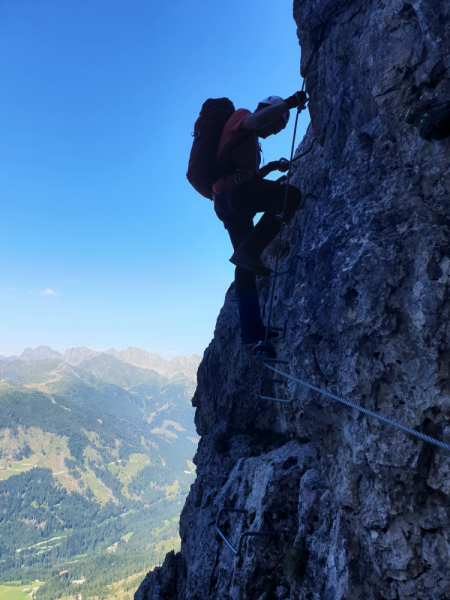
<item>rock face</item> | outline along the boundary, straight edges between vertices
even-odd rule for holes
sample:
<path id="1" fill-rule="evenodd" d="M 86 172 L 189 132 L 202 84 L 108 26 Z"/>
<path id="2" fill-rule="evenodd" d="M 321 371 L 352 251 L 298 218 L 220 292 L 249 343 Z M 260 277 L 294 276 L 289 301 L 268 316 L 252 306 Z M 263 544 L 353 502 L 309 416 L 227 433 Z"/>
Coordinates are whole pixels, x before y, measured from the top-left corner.
<path id="1" fill-rule="evenodd" d="M 293 181 L 304 194 L 305 204 L 285 231 L 281 263 L 290 272 L 278 281 L 273 324 L 286 327 L 286 337 L 277 343 L 278 357 L 290 362 L 280 368 L 303 380 L 450 443 L 450 305 L 449 292 L 450 252 L 450 137 L 431 142 L 420 137 L 418 127 L 406 116 L 450 100 L 450 4 L 445 0 L 396 1 L 296 0 L 294 10 L 302 52 L 302 70 L 310 98 L 311 125 L 297 153 L 305 152 L 316 138 L 312 151 L 298 161 Z M 200 365 L 195 398 L 197 431 L 202 436 L 196 458 L 197 476 L 180 519 L 181 553 L 168 555 L 163 566 L 148 575 L 136 593 L 135 600 L 255 600 L 354 600 L 442 600 L 450 598 L 450 453 L 405 434 L 288 380 L 284 387 L 264 382 L 263 393 L 292 400 L 289 404 L 259 399 L 259 380 L 275 377 L 239 345 L 237 312 L 232 287 L 217 321 L 215 336 Z M 274 532 L 274 538 L 248 538 L 238 560 L 215 532 L 215 519 L 222 505 L 247 510 L 246 516 L 223 515 L 222 529 L 235 546 L 243 530 Z M 260 304 L 267 313 L 269 283 L 260 282 Z M 274 243 L 262 257 L 268 265 L 274 261 Z"/>

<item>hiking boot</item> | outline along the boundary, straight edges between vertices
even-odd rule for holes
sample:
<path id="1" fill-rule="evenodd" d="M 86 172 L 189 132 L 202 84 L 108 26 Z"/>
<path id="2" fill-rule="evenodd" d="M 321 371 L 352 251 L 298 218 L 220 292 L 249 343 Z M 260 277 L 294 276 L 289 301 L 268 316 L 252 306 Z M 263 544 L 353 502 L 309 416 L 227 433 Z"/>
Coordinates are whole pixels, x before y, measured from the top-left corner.
<path id="1" fill-rule="evenodd" d="M 241 336 L 241 344 L 243 345 L 250 344 L 254 344 L 261 341 L 265 340 L 266 330 L 265 326 L 261 325 L 259 328 L 244 336 Z M 269 334 L 268 338 L 274 340 L 280 336 L 280 332 L 270 329 L 269 330 Z"/>
<path id="2" fill-rule="evenodd" d="M 253 272 L 263 277 L 270 276 L 272 271 L 262 263 L 258 257 L 251 254 L 240 248 L 238 248 L 233 254 L 231 258 L 229 259 L 231 263 L 237 266 Z"/>

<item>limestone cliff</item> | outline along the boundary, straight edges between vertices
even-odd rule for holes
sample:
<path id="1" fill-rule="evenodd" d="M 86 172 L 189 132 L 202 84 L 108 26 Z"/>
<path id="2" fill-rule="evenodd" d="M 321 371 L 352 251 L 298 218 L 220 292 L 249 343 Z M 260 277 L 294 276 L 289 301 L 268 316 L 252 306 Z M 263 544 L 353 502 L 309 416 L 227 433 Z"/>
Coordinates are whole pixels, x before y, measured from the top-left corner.
<path id="1" fill-rule="evenodd" d="M 439 133 L 427 135 L 422 124 L 450 101 L 450 6 L 447 0 L 295 0 L 294 11 L 302 54 L 302 70 L 310 98 L 311 125 L 297 153 L 305 151 L 317 139 L 312 151 L 298 161 L 293 180 L 305 197 L 305 205 L 286 230 L 281 263 L 290 273 L 279 280 L 274 311 L 276 325 L 287 323 L 285 339 L 276 343 L 279 357 L 287 360 L 290 374 L 450 443 L 450 304 L 449 295 L 450 249 L 450 143 L 445 118 L 430 123 Z M 188 497 L 180 522 L 181 553 L 168 555 L 163 566 L 147 576 L 136 594 L 136 600 L 260 600 L 450 599 L 450 454 L 290 382 L 273 390 L 268 382 L 264 390 L 292 400 L 290 405 L 259 399 L 259 379 L 272 376 L 239 342 L 236 305 L 231 287 L 217 322 L 214 339 L 206 351 L 198 373 L 196 424 L 201 440 L 196 458 L 197 478 Z M 225 514 L 222 528 L 234 544 L 244 529 L 275 532 L 273 539 L 247 539 L 238 560 L 216 533 L 215 520 L 221 506 L 247 509 L 245 518 Z M 260 282 L 262 308 L 267 312 L 269 282 Z M 263 257 L 268 264 L 274 259 L 274 243 Z"/>

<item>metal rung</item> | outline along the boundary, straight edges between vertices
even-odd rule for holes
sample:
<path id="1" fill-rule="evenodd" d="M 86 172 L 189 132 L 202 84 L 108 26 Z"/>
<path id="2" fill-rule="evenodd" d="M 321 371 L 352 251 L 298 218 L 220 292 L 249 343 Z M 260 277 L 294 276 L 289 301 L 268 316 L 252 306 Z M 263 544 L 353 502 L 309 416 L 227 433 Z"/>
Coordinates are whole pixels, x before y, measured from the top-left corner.
<path id="1" fill-rule="evenodd" d="M 228 512 L 232 512 L 240 514 L 247 514 L 248 511 L 244 509 L 237 509 L 233 508 L 223 507 L 219 512 L 217 516 L 216 523 L 216 529 L 219 534 L 233 553 L 237 556 L 240 554 L 242 547 L 243 541 L 245 537 L 273 537 L 277 535 L 276 533 L 268 532 L 256 532 L 246 531 L 241 534 L 238 541 L 237 549 L 234 548 L 221 531 L 219 527 L 219 520 L 223 513 Z"/>
<path id="2" fill-rule="evenodd" d="M 230 549 L 231 549 L 234 554 L 238 555 L 240 549 L 238 543 L 238 551 L 234 548 L 221 531 L 219 527 L 219 522 L 222 514 L 228 512 L 232 512 L 242 514 L 247 514 L 247 510 L 243 509 L 237 509 L 233 508 L 223 507 L 219 512 L 216 519 L 216 527 L 217 531 L 222 538 Z"/>
<path id="3" fill-rule="evenodd" d="M 264 382 L 277 383 L 283 383 L 284 385 L 285 381 L 284 380 L 276 379 L 261 379 L 260 383 L 259 392 L 259 396 L 261 399 L 265 399 L 280 402 L 286 403 L 290 403 L 293 401 L 291 400 L 283 399 L 265 396 L 262 395 L 262 386 Z"/>
<path id="4" fill-rule="evenodd" d="M 293 266 L 295 260 L 300 260 L 302 256 L 298 255 L 294 255 L 291 259 L 288 267 L 287 270 L 269 275 L 264 277 L 261 277 L 261 279 L 266 279 L 273 278 L 285 275 L 289 273 L 290 273 L 291 269 Z"/>
<path id="5" fill-rule="evenodd" d="M 287 269 L 288 270 L 286 270 L 282 272 L 278 272 L 278 273 L 273 275 L 273 277 L 281 276 L 290 273 L 291 269 L 293 266 L 295 260 L 300 260 L 302 256 L 298 255 L 294 255 L 296 256 L 293 256 Z"/>
<path id="6" fill-rule="evenodd" d="M 271 330 L 283 332 L 279 336 L 275 338 L 271 338 L 272 343 L 273 342 L 281 340 L 285 338 L 286 337 L 287 325 L 288 319 L 286 319 L 284 323 L 284 324 L 283 328 L 274 327 L 270 327 Z"/>
<path id="7" fill-rule="evenodd" d="M 274 363 L 285 364 L 289 364 L 289 361 L 277 359 L 272 359 L 266 358 L 261 354 L 263 353 L 258 353 L 255 357 L 255 359 L 260 361 L 263 362 L 268 362 L 274 364 Z"/>

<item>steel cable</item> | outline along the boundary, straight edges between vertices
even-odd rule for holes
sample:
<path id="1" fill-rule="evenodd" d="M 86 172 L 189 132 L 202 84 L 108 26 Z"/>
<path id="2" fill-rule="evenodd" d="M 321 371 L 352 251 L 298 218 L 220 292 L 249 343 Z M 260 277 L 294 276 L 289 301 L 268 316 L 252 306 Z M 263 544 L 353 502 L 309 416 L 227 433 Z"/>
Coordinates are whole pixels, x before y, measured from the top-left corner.
<path id="1" fill-rule="evenodd" d="M 268 317 L 265 335 L 265 342 L 268 341 L 273 304 L 276 281 L 278 273 L 278 267 L 284 222 L 283 222 L 286 209 L 289 186 L 294 154 L 295 144 L 299 115 L 301 111 L 300 107 L 298 107 L 296 117 L 293 136 L 290 159 L 289 169 L 286 178 L 286 187 L 280 226 L 280 232 L 279 232 L 275 267 L 273 275 L 273 280 L 270 299 Z M 309 149 L 304 153 L 296 158 L 295 161 L 311 151 L 316 140 L 314 139 Z M 306 79 L 303 77 L 302 92 L 305 90 Z M 308 71 L 309 65 L 308 63 L 307 69 Z"/>
<path id="2" fill-rule="evenodd" d="M 450 451 L 450 445 L 427 435 L 410 428 L 402 424 L 378 414 L 342 398 L 336 395 L 321 389 L 284 372 L 264 362 L 265 366 L 273 371 L 290 379 L 312 390 L 328 397 L 352 408 L 354 408 L 361 412 L 393 426 L 407 433 L 444 449 Z"/>
<path id="3" fill-rule="evenodd" d="M 279 232 L 275 266 L 271 291 L 267 323 L 265 337 L 265 341 L 267 342 L 269 338 L 269 334 L 275 289 L 278 271 L 279 258 L 281 247 L 282 236 L 284 223 L 284 217 L 286 209 L 290 178 L 292 167 L 296 135 L 300 110 L 299 108 L 297 111 L 295 123 L 291 150 L 289 170 L 287 174 L 285 186 L 286 186 L 283 208 L 281 216 L 280 232 Z"/>

